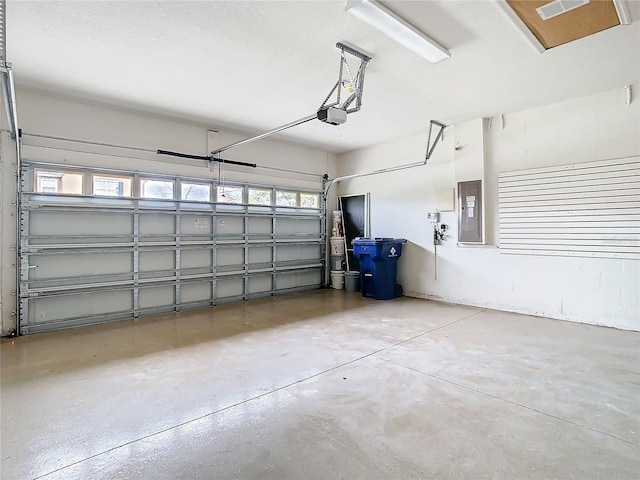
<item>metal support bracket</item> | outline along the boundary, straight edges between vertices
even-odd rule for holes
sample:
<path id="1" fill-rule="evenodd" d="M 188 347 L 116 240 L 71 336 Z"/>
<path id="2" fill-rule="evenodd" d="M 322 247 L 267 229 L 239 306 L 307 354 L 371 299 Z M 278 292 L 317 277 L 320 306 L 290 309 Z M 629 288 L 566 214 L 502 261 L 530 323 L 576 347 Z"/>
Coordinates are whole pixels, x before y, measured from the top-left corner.
<path id="1" fill-rule="evenodd" d="M 339 42 L 335 46 L 341 50 L 339 74 L 338 79 L 320 107 L 319 110 L 335 107 L 345 110 L 347 114 L 359 111 L 362 104 L 362 97 L 366 67 L 371 58 L 355 49 Z M 346 57 L 345 53 L 352 55 L 360 60 L 360 65 L 354 77 Z M 342 90 L 344 89 L 350 94 L 346 99 L 342 100 Z M 328 101 L 334 96 L 334 102 Z M 355 107 L 350 107 L 355 100 Z"/>
<path id="2" fill-rule="evenodd" d="M 1 66 L 3 67 L 0 71 L 0 78 L 5 109 L 8 122 L 8 129 L 11 139 L 17 140 L 19 132 L 16 103 L 15 88 L 12 65 L 10 62 L 6 62 Z"/>
<path id="3" fill-rule="evenodd" d="M 359 111 L 362 105 L 362 95 L 364 86 L 365 70 L 368 63 L 371 59 L 371 57 L 345 44 L 338 42 L 335 46 L 341 50 L 339 73 L 338 78 L 318 110 L 319 111 L 334 107 L 345 111 L 347 114 Z M 297 126 L 318 118 L 318 112 L 294 121 L 253 137 L 235 142 L 212 151 L 210 155 L 215 156 L 224 151 L 262 139 L 292 127 Z M 360 60 L 360 65 L 354 76 L 352 73 L 345 54 L 353 56 Z M 350 95 L 345 99 L 342 98 L 342 90 L 345 89 Z"/>
<path id="4" fill-rule="evenodd" d="M 427 148 L 425 163 L 431 156 L 435 148 L 442 137 L 444 130 L 447 126 L 435 120 L 431 120 L 429 126 Z M 432 135 L 434 126 L 439 129 L 432 142 Z"/>
<path id="5" fill-rule="evenodd" d="M 433 152 L 443 135 L 444 129 L 448 126 L 432 119 L 429 125 L 427 148 L 427 150 L 424 161 L 417 162 L 371 171 L 336 177 L 325 183 L 324 192 L 325 196 L 327 194 L 332 185 L 344 180 L 386 173 L 418 167 L 426 165 Z M 433 127 L 439 128 L 438 132 L 433 138 Z"/>

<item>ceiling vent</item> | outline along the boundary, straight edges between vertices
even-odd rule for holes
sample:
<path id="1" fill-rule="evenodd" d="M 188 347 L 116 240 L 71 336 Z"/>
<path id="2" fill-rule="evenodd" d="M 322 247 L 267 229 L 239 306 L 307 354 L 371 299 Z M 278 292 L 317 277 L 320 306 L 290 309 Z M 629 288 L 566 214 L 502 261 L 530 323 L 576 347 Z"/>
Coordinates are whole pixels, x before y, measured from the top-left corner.
<path id="1" fill-rule="evenodd" d="M 555 0 L 551 2 L 536 8 L 536 10 L 542 20 L 547 20 L 590 3 L 590 0 Z"/>

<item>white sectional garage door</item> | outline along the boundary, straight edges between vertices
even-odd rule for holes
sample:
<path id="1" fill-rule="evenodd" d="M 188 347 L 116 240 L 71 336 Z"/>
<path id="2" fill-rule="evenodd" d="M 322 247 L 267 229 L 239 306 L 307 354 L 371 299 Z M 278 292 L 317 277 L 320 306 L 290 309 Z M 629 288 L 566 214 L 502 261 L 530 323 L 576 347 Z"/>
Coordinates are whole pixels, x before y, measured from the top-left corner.
<path id="1" fill-rule="evenodd" d="M 215 180 L 208 180 L 24 162 L 22 170 L 20 253 L 20 333 L 25 334 L 210 305 L 321 287 L 324 277 L 325 235 L 325 205 L 320 191 L 303 191 L 299 189 L 247 184 L 220 184 Z"/>

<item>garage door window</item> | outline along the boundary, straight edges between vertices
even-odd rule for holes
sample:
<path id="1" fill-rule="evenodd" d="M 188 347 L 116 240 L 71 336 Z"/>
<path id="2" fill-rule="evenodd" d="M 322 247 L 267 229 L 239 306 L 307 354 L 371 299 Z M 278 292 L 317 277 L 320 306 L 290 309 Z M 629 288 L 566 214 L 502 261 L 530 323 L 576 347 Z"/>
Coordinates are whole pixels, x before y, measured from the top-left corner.
<path id="1" fill-rule="evenodd" d="M 267 189 L 249 188 L 248 197 L 249 204 L 254 205 L 264 205 L 271 206 L 271 195 L 272 191 L 271 189 Z"/>
<path id="2" fill-rule="evenodd" d="M 41 193 L 75 194 L 80 196 L 83 192 L 83 174 L 79 173 L 57 170 L 35 170 L 35 176 L 36 192 Z"/>
<path id="3" fill-rule="evenodd" d="M 319 208 L 319 195 L 314 194 L 300 193 L 300 207 L 307 208 L 312 208 L 316 209 Z"/>
<path id="4" fill-rule="evenodd" d="M 92 185 L 94 195 L 102 196 L 123 197 L 131 197 L 132 189 L 132 178 L 100 175 L 94 175 Z"/>
<path id="5" fill-rule="evenodd" d="M 226 186 L 217 186 L 217 203 L 238 204 L 243 204 L 243 187 L 230 186 L 224 185 Z"/>
<path id="6" fill-rule="evenodd" d="M 297 192 L 286 191 L 282 191 L 278 190 L 276 193 L 276 205 L 279 206 L 292 207 L 296 207 L 298 202 L 298 196 Z"/>
<path id="7" fill-rule="evenodd" d="M 185 200 L 199 202 L 211 202 L 211 186 L 206 184 L 193 183 L 187 182 L 181 182 L 181 200 Z"/>
<path id="8" fill-rule="evenodd" d="M 142 198 L 157 199 L 174 199 L 174 183 L 170 181 L 154 179 L 140 179 L 141 195 Z"/>

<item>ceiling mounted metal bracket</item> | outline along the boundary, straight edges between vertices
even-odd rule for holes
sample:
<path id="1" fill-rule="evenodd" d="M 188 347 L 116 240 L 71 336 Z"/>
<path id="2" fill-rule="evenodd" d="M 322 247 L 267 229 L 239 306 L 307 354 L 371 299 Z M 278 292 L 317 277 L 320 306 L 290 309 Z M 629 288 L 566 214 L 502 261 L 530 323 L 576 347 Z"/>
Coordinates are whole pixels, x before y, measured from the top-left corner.
<path id="1" fill-rule="evenodd" d="M 13 76 L 12 65 L 10 62 L 4 62 L 0 67 L 0 81 L 8 125 L 8 130 L 12 139 L 16 139 L 19 134 L 15 90 L 15 85 Z"/>
<path id="2" fill-rule="evenodd" d="M 448 126 L 435 120 L 430 120 L 427 145 L 427 152 L 423 161 L 406 164 L 367 172 L 363 172 L 349 175 L 341 176 L 328 180 L 324 182 L 324 195 L 326 196 L 331 186 L 341 181 L 368 176 L 376 175 L 408 169 L 426 165 L 436 146 L 443 136 L 444 129 Z M 432 135 L 434 126 L 439 129 L 432 143 Z"/>
<path id="3" fill-rule="evenodd" d="M 448 126 L 444 124 L 435 120 L 431 120 L 429 126 L 427 146 L 427 150 L 425 158 L 425 162 L 430 159 L 436 146 L 443 136 L 444 129 Z M 432 142 L 432 135 L 434 126 L 439 129 Z"/>
<path id="4" fill-rule="evenodd" d="M 338 42 L 335 46 L 341 50 L 339 74 L 338 79 L 320 107 L 319 111 L 333 107 L 337 107 L 343 110 L 347 113 L 352 113 L 360 110 L 362 103 L 362 95 L 364 86 L 365 72 L 368 62 L 371 61 L 371 57 L 345 44 Z M 348 62 L 345 53 L 352 55 L 360 60 L 360 64 L 355 76 L 352 73 Z M 341 93 L 344 88 L 350 95 L 343 102 Z M 328 102 L 335 94 L 334 102 Z M 354 101 L 356 102 L 354 107 L 350 107 Z"/>
<path id="5" fill-rule="evenodd" d="M 261 134 L 224 146 L 212 151 L 210 155 L 214 156 L 226 150 L 259 140 L 292 127 L 297 126 L 315 119 L 318 119 L 325 123 L 337 125 L 345 123 L 347 114 L 359 111 L 362 105 L 362 97 L 366 67 L 371 57 L 339 41 L 335 46 L 340 49 L 340 62 L 338 79 L 316 113 L 286 124 Z M 355 75 L 353 75 L 345 54 L 355 57 L 361 61 Z M 344 88 L 348 93 L 347 99 L 343 99 L 342 91 Z"/>

